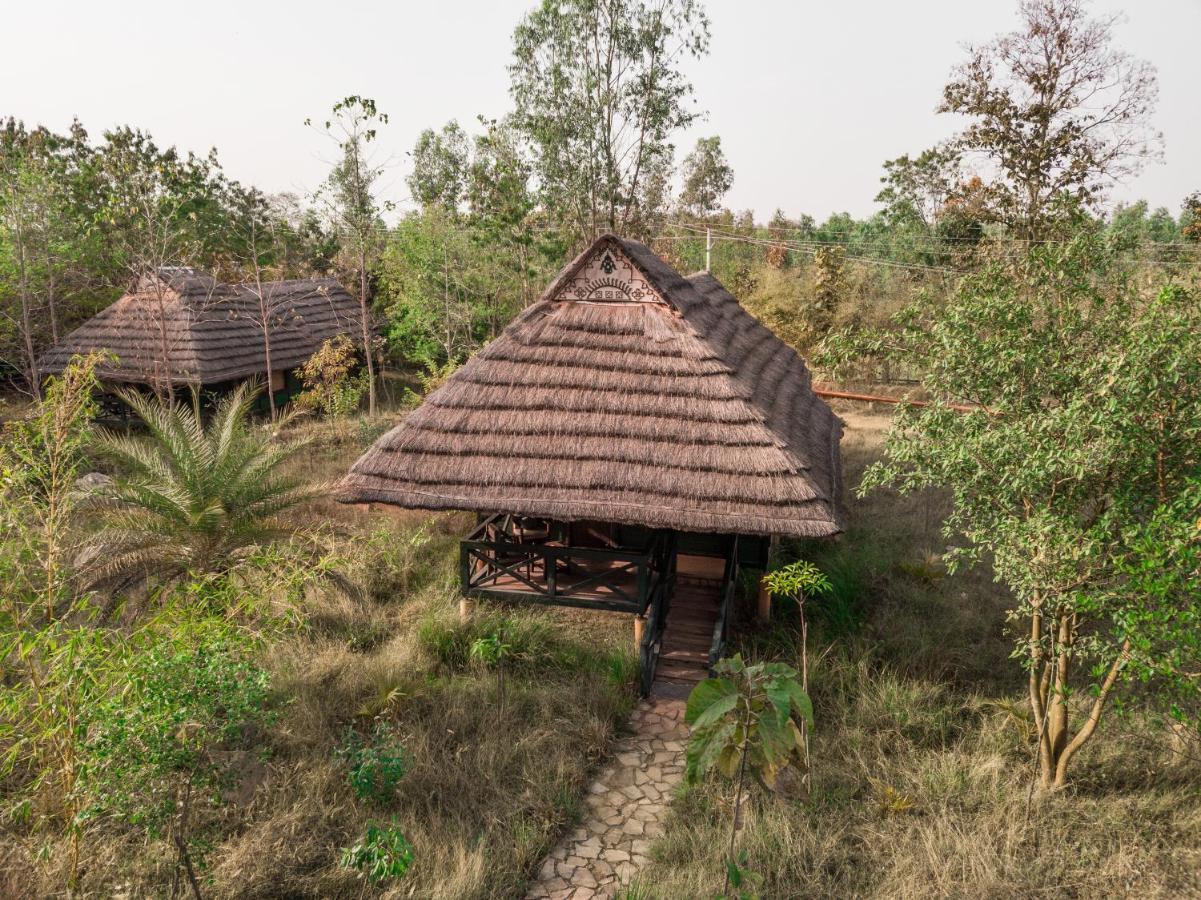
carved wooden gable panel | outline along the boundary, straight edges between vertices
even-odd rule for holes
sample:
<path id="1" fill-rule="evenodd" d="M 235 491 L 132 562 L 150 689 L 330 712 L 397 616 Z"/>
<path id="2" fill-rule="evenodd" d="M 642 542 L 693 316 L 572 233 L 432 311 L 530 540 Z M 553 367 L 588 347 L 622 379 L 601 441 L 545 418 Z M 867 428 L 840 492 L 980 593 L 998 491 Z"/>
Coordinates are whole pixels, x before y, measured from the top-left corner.
<path id="1" fill-rule="evenodd" d="M 650 285 L 642 274 L 623 253 L 610 247 L 602 247 L 560 290 L 554 299 L 599 302 L 665 302 L 659 293 Z"/>

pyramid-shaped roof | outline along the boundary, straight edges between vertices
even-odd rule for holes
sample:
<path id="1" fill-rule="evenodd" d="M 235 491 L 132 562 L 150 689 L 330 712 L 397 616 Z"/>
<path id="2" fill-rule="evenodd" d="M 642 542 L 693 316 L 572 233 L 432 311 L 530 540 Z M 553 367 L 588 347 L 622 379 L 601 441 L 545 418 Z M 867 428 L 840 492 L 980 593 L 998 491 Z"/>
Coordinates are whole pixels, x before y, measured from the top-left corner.
<path id="1" fill-rule="evenodd" d="M 814 392 L 801 357 L 745 311 L 711 274 L 683 277 L 641 243 L 605 235 L 567 266 L 541 298 L 427 398 L 405 421 L 379 439 L 355 464 L 340 486 L 340 498 L 348 502 L 383 502 L 414 508 L 504 512 L 570 521 L 588 519 L 698 532 L 824 536 L 840 532 L 840 421 Z"/>
<path id="2" fill-rule="evenodd" d="M 43 376 L 61 372 L 74 355 L 102 351 L 116 356 L 116 362 L 99 368 L 103 380 L 130 383 L 214 384 L 266 372 L 258 287 L 250 284 L 222 284 L 207 274 L 183 267 L 170 267 L 142 280 L 135 289 L 75 329 L 41 356 L 38 367 Z M 262 293 L 267 302 L 273 370 L 282 371 L 301 365 L 329 338 L 342 334 L 362 342 L 358 303 L 333 278 L 263 282 Z"/>

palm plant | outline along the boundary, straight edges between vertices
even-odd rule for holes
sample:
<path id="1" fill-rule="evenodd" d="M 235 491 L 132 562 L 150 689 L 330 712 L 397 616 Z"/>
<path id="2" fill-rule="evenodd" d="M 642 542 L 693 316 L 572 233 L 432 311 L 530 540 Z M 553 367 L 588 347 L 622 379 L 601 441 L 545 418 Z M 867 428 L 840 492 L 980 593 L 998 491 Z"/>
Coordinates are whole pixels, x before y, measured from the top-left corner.
<path id="1" fill-rule="evenodd" d="M 305 442 L 276 442 L 270 433 L 249 423 L 248 417 L 259 387 L 247 382 L 223 398 L 206 427 L 196 410 L 126 390 L 118 394 L 147 427 L 150 440 L 113 433 L 101 436 L 98 449 L 123 471 L 100 501 L 99 528 L 93 540 L 95 580 L 160 576 L 169 579 L 183 575 L 229 571 L 248 550 L 273 539 L 295 535 L 296 529 L 279 519 L 279 513 L 316 495 L 321 490 L 281 471 L 283 464 L 299 451 Z"/>

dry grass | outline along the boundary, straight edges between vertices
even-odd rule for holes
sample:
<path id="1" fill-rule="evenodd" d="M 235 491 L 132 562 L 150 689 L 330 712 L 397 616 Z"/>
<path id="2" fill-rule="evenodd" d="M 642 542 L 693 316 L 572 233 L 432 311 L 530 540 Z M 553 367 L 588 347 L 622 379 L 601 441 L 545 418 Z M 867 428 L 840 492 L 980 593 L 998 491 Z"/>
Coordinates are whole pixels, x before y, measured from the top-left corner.
<path id="1" fill-rule="evenodd" d="M 1201 787 L 1195 763 L 1174 752 L 1166 736 L 1138 720 L 1112 718 L 1078 765 L 1070 790 L 1026 804 L 1032 772 L 1030 718 L 1022 699 L 1020 671 L 1007 657 L 1010 645 L 1003 633 L 1005 596 L 984 570 L 947 577 L 925 560 L 925 551 L 938 548 L 936 529 L 943 497 L 902 497 L 883 492 L 852 502 L 850 533 L 835 547 L 808 548 L 833 575 L 838 590 L 818 624 L 818 656 L 829 646 L 813 674 L 816 715 L 814 800 L 806 806 L 755 793 L 740 839 L 763 898 L 1104 897 L 1201 897 Z M 685 793 L 673 807 L 668 827 L 631 898 L 713 897 L 721 891 L 731 796 L 728 785 L 712 782 Z M 879 447 L 888 415 L 840 409 L 849 426 L 844 446 L 850 486 Z M 795 640 L 785 614 L 774 629 L 743 631 L 744 650 L 757 655 L 795 660 Z"/>
<path id="2" fill-rule="evenodd" d="M 261 742 L 266 764 L 247 803 L 226 803 L 199 824 L 206 840 L 206 897 L 352 897 L 519 898 L 545 852 L 572 819 L 590 771 L 602 760 L 630 702 L 627 620 L 579 611 L 486 611 L 470 627 L 459 627 L 454 609 L 455 545 L 468 520 L 460 516 L 386 516 L 330 503 L 308 513 L 323 522 L 330 549 L 344 555 L 363 594 L 358 600 L 323 591 L 309 598 L 305 630 L 281 633 L 264 654 L 284 714 Z M 1110 719 L 1101 738 L 1083 755 L 1070 791 L 1025 807 L 1031 771 L 1030 726 L 1004 628 L 1005 596 L 984 571 L 946 578 L 926 553 L 937 550 L 942 497 L 902 498 L 885 492 L 852 502 L 852 530 L 837 544 L 804 547 L 833 577 L 837 594 L 816 610 L 814 690 L 818 721 L 814 801 L 805 807 L 755 793 L 739 840 L 761 882 L 761 897 L 1201 897 L 1201 796 L 1195 766 L 1139 721 Z M 678 899 L 717 895 L 731 798 L 727 787 L 715 781 L 682 795 L 633 896 Z M 162 844 L 111 822 L 86 834 L 84 896 L 164 897 L 172 863 Z M 346 763 L 335 754 L 351 728 L 366 732 L 376 716 L 392 723 L 412 763 L 392 798 L 383 804 L 358 799 L 350 788 Z M 369 821 L 388 823 L 393 817 L 415 847 L 415 865 L 405 879 L 374 887 L 338 865 L 340 849 L 358 840 Z M 64 852 L 54 843 L 41 864 L 37 837 L 0 833 L 0 897 L 62 896 Z M 471 639 L 497 626 L 500 615 L 522 654 L 510 672 L 507 714 L 497 715 L 494 678 L 464 658 Z M 304 465 L 316 479 L 343 472 L 377 425 L 310 426 L 320 438 Z M 851 486 L 878 449 L 888 415 L 845 408 L 847 480 Z M 796 659 L 788 609 L 778 609 L 775 627 L 739 626 L 743 650 L 752 655 Z M 416 554 L 403 549 L 417 526 L 429 535 Z"/>

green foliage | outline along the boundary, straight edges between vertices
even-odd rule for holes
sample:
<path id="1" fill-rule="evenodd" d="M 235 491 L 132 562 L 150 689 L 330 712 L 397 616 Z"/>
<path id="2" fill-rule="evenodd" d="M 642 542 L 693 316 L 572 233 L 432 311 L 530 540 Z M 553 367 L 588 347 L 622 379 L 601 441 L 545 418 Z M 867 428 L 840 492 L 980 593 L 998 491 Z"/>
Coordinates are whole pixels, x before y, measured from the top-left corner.
<path id="1" fill-rule="evenodd" d="M 913 306 L 897 317 L 894 328 L 830 342 L 837 354 L 882 352 L 922 372 L 932 406 L 901 408 L 888 438 L 885 460 L 868 469 L 861 490 L 889 484 L 904 491 L 945 486 L 954 500 L 943 534 L 968 541 L 947 554 L 949 569 L 987 554 L 998 577 L 1014 594 L 1015 657 L 1029 670 L 1047 786 L 1064 783 L 1068 761 L 1094 733 L 1107 702 L 1143 679 L 1197 707 L 1191 629 L 1197 603 L 1179 590 L 1181 571 L 1174 561 L 1186 547 L 1201 420 L 1201 306 L 1194 294 L 1169 282 L 1153 293 L 1143 289 L 1102 240 L 1084 236 L 1069 244 L 1041 247 L 1020 264 L 996 263 L 965 279 L 943 307 Z M 1070 718 L 1074 697 L 1087 702 L 1086 714 L 1073 733 Z M 952 409 L 951 400 L 979 404 L 967 412 Z"/>
<path id="2" fill-rule="evenodd" d="M 469 653 L 471 658 L 480 662 L 489 668 L 495 668 L 501 666 L 508 657 L 512 655 L 512 646 L 506 642 L 502 632 L 496 632 L 476 639 L 472 642 Z"/>
<path id="3" fill-rule="evenodd" d="M 517 127 L 534 148 L 536 173 L 543 207 L 570 227 L 579 240 L 607 231 L 633 236 L 646 235 L 666 205 L 666 190 L 672 163 L 672 137 L 699 117 L 691 102 L 692 88 L 681 68 L 682 59 L 707 53 L 710 26 L 701 5 L 691 0 L 674 0 L 657 6 L 640 0 L 608 0 L 602 3 L 571 0 L 563 3 L 543 3 L 524 17 L 514 33 L 514 61 L 510 69 Z"/>
<path id="4" fill-rule="evenodd" d="M 679 201 L 682 209 L 696 216 L 703 217 L 718 211 L 721 206 L 721 200 L 733 185 L 734 173 L 722 150 L 720 135 L 707 138 L 698 138 L 695 148 L 683 161 L 683 185 Z"/>
<path id="5" fill-rule="evenodd" d="M 728 778 L 735 778 L 743 765 L 768 787 L 775 787 L 783 771 L 789 767 L 803 768 L 801 733 L 794 716 L 812 728 L 812 703 L 798 681 L 796 671 L 786 664 L 765 662 L 748 666 L 737 656 L 717 662 L 715 677 L 701 681 L 688 697 L 685 721 L 692 728 L 687 753 L 686 779 L 693 784 L 713 769 Z"/>
<path id="6" fill-rule="evenodd" d="M 797 598 L 803 595 L 824 595 L 832 592 L 833 586 L 827 576 L 812 562 L 805 560 L 798 560 L 767 573 L 762 580 L 773 595 L 792 598 Z"/>
<path id="7" fill-rule="evenodd" d="M 234 772 L 228 764 L 250 746 L 254 731 L 274 720 L 267 673 L 252 660 L 252 642 L 221 619 L 192 621 L 182 617 L 165 618 L 138 632 L 118 649 L 120 664 L 110 664 L 111 677 L 103 698 L 90 705 L 80 725 L 87 737 L 83 782 L 93 801 L 87 815 L 115 814 L 159 834 L 177 814 L 182 790 L 206 792 L 207 799 L 216 804 Z"/>
<path id="8" fill-rule="evenodd" d="M 436 657 L 441 664 L 454 671 L 464 671 L 477 659 L 491 666 L 488 655 L 494 651 L 512 666 L 518 667 L 537 664 L 539 660 L 548 661 L 557 651 L 558 643 L 548 620 L 543 616 L 523 615 L 507 616 L 496 611 L 484 610 L 465 622 L 449 617 L 430 617 L 421 624 L 418 635 L 422 646 Z"/>
<path id="9" fill-rule="evenodd" d="M 207 427 L 192 409 L 178 404 L 164 404 L 127 390 L 121 396 L 147 427 L 149 440 L 116 434 L 104 435 L 97 447 L 123 470 L 99 510 L 98 530 L 92 541 L 95 555 L 92 570 L 96 578 L 161 576 L 170 579 L 189 573 L 229 571 L 252 548 L 296 533 L 278 514 L 314 496 L 319 489 L 282 472 L 283 465 L 304 446 L 301 442 L 276 442 L 270 433 L 248 422 L 257 389 L 245 383 L 222 399 Z"/>
<path id="10" fill-rule="evenodd" d="M 735 861 L 735 840 L 741 824 L 740 814 L 744 780 L 748 772 L 770 790 L 786 790 L 782 777 L 786 770 L 807 771 L 807 744 L 796 717 L 808 731 L 813 727 L 813 704 L 798 679 L 796 671 L 783 663 L 763 662 L 747 666 L 739 655 L 718 661 L 714 676 L 699 683 L 689 695 L 684 719 L 691 728 L 686 755 L 685 781 L 693 785 L 712 769 L 737 782 L 727 858 L 726 887 L 741 884 L 745 858 Z"/>
<path id="11" fill-rule="evenodd" d="M 296 399 L 297 409 L 316 411 L 330 419 L 345 419 L 358 410 L 368 387 L 365 372 L 355 376 L 359 358 L 358 350 L 352 341 L 343 334 L 324 341 L 298 371 L 304 390 Z"/>
<path id="12" fill-rule="evenodd" d="M 337 753 L 348 763 L 350 785 L 358 798 L 385 804 L 394 799 L 396 786 L 408 770 L 409 763 L 407 755 L 399 743 L 392 724 L 378 720 L 370 737 L 366 738 L 353 729 L 349 730 L 344 745 Z"/>
<path id="13" fill-rule="evenodd" d="M 389 347 L 395 356 L 433 371 L 456 365 L 495 335 L 533 298 L 533 286 L 545 267 L 544 257 L 526 229 L 525 213 L 518 210 L 511 221 L 477 213 L 461 214 L 437 205 L 404 217 L 392 232 L 382 260 L 381 291 L 387 310 Z M 501 197 L 488 202 L 507 202 Z"/>
<path id="14" fill-rule="evenodd" d="M 421 133 L 412 152 L 412 169 L 406 180 L 414 199 L 424 207 L 440 206 L 447 210 L 456 210 L 466 197 L 469 163 L 469 144 L 467 135 L 457 121 L 451 120 L 438 132 L 428 128 Z"/>
<path id="15" fill-rule="evenodd" d="M 737 860 L 727 860 L 727 870 L 726 874 L 728 887 L 734 889 L 733 900 L 758 900 L 759 895 L 755 889 L 763 882 L 763 877 L 748 869 L 748 853 L 744 850 L 739 855 Z"/>
<path id="16" fill-rule="evenodd" d="M 357 844 L 343 851 L 341 861 L 343 867 L 355 869 L 372 882 L 380 882 L 402 877 L 413 863 L 412 847 L 399 828 L 394 817 L 391 826 L 386 828 L 373 823 L 369 824 L 364 838 Z"/>

